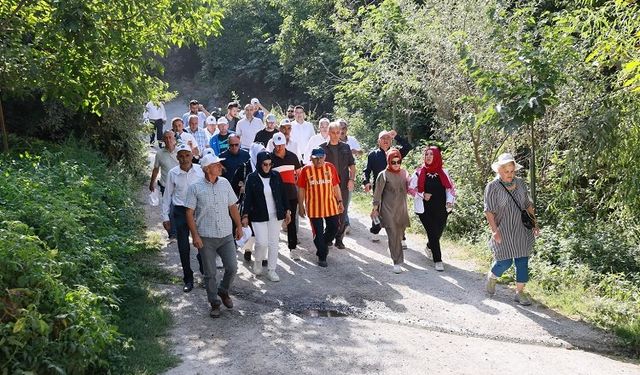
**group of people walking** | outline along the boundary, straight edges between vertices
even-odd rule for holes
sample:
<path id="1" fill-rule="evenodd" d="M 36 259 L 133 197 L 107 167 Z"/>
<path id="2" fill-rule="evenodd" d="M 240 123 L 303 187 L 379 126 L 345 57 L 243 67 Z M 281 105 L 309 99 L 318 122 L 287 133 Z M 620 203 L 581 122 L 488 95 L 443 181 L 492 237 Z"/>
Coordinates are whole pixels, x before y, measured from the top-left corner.
<path id="1" fill-rule="evenodd" d="M 349 228 L 348 206 L 356 179 L 355 157 L 363 153 L 356 139 L 347 135 L 348 126 L 345 120 L 320 119 L 318 135 L 312 124 L 305 120 L 304 107 L 290 106 L 284 119 L 277 124 L 277 117 L 265 109 L 256 98 L 244 107 L 244 115 L 239 119 L 239 103 L 229 103 L 226 115 L 215 118 L 199 102 L 191 101 L 188 112 L 171 120 L 171 130 L 164 131 L 156 156 L 149 189 L 153 191 L 158 186 L 162 194 L 162 220 L 170 238 L 177 240 L 183 272 L 184 292 L 193 290 L 194 278 L 190 263 L 189 235 L 198 251 L 197 257 L 211 307 L 210 316 L 219 317 L 221 303 L 230 309 L 233 305 L 229 292 L 237 270 L 236 248 L 242 248 L 246 262 L 254 259 L 252 268 L 256 277 L 265 274 L 270 281 L 279 282 L 277 270 L 280 231 L 285 227 L 291 259 L 299 261 L 298 236 L 299 218 L 309 217 L 318 265 L 327 268 L 329 248 L 345 249 L 343 239 Z M 456 197 L 455 184 L 443 166 L 440 149 L 434 146 L 424 149 L 424 164 L 411 174 L 401 166 L 403 159 L 413 147 L 393 130 L 379 132 L 377 148 L 368 154 L 362 183 L 364 190 L 373 194 L 371 217 L 371 241 L 379 241 L 380 228 L 385 228 L 394 273 L 401 273 L 404 260 L 404 234 L 410 223 L 406 196 L 413 196 L 415 211 L 427 234 L 426 252 L 432 254 L 436 271 L 444 271 L 440 240 Z M 526 279 L 526 261 L 533 241 L 520 239 L 525 233 L 505 224 L 511 217 L 511 208 L 505 208 L 502 191 L 493 188 L 496 182 L 487 185 L 485 212 L 494 235 L 490 244 L 496 260 L 487 279 L 487 291 L 495 293 L 495 281 L 509 266 L 506 255 L 515 260 L 519 283 L 517 301 L 527 303 L 523 290 Z M 505 182 L 505 191 L 518 200 L 524 209 L 532 211 L 524 183 L 506 172 L 503 181 L 500 171 L 508 164 L 503 157 L 496 180 Z M 217 270 L 224 267 L 224 275 L 220 283 L 216 282 Z"/>

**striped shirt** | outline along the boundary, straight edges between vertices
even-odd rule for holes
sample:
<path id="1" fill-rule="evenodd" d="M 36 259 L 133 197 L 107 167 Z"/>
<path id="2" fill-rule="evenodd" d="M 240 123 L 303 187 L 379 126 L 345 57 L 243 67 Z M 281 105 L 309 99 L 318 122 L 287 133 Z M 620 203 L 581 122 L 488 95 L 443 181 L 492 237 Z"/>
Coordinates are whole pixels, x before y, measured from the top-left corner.
<path id="1" fill-rule="evenodd" d="M 223 238 L 232 234 L 232 220 L 229 213 L 229 206 L 235 204 L 237 198 L 228 180 L 219 176 L 214 184 L 203 178 L 189 186 L 186 199 L 185 206 L 195 210 L 195 216 L 198 233 L 201 237 L 214 238 Z"/>
<path id="2" fill-rule="evenodd" d="M 197 145 L 201 153 L 204 150 L 208 143 L 207 142 L 207 137 L 205 131 L 202 129 L 197 129 L 195 132 L 188 128 L 187 132 L 193 136 L 197 143 Z"/>
<path id="3" fill-rule="evenodd" d="M 520 210 L 508 194 L 512 194 L 522 209 L 529 207 L 531 203 L 526 184 L 521 178 L 515 178 L 516 189 L 508 193 L 502 185 L 498 177 L 492 181 L 488 183 L 485 189 L 484 206 L 484 211 L 489 212 L 494 214 L 495 221 L 502 239 L 501 243 L 497 243 L 491 238 L 488 244 L 496 261 L 530 256 L 534 241 L 533 233 L 531 229 L 527 229 L 522 223 Z"/>
<path id="4" fill-rule="evenodd" d="M 340 214 L 338 204 L 333 192 L 333 187 L 339 185 L 340 181 L 335 167 L 330 162 L 325 162 L 323 166 L 319 168 L 312 166 L 305 166 L 302 170 L 298 179 L 298 186 L 305 189 L 305 201 L 307 214 L 309 218 L 323 218 Z"/>

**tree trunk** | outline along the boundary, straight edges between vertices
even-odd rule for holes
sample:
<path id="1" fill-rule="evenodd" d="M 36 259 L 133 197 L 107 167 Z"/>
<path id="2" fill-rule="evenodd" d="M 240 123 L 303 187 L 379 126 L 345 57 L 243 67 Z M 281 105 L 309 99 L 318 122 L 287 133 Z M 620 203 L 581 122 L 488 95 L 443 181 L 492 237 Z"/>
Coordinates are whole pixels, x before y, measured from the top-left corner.
<path id="1" fill-rule="evenodd" d="M 3 151 L 4 153 L 8 153 L 9 149 L 8 144 L 8 137 L 7 133 L 6 128 L 2 103 L 1 94 L 0 96 L 0 131 L 2 132 L 3 146 Z"/>

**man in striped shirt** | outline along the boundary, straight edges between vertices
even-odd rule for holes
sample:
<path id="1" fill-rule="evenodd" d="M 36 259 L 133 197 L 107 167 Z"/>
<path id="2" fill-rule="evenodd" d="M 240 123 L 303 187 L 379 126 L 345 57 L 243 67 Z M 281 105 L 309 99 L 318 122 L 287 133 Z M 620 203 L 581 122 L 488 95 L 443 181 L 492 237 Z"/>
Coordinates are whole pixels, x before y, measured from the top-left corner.
<path id="1" fill-rule="evenodd" d="M 334 240 L 338 229 L 339 215 L 344 211 L 339 183 L 340 181 L 336 169 L 331 163 L 325 162 L 325 151 L 321 148 L 312 149 L 311 156 L 312 165 L 305 166 L 301 171 L 298 181 L 299 216 L 304 217 L 308 215 L 311 225 L 318 258 L 318 266 L 327 267 L 328 244 Z"/>

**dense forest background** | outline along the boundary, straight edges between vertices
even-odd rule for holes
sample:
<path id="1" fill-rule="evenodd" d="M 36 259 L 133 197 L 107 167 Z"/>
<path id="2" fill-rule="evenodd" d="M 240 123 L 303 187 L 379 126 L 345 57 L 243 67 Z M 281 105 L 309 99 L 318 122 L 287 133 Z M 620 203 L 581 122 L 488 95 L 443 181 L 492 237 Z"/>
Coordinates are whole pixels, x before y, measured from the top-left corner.
<path id="1" fill-rule="evenodd" d="M 111 169 L 138 176 L 146 160 L 139 136 L 150 131 L 139 123 L 146 100 L 169 100 L 179 93 L 220 108 L 235 97 L 245 104 L 253 96 L 277 110 L 289 104 L 304 104 L 313 120 L 323 115 L 348 119 L 351 133 L 368 147 L 374 147 L 378 130 L 393 128 L 416 144 L 438 143 L 445 151 L 445 163 L 458 185 L 458 206 L 448 222 L 448 236 L 481 245 L 487 233 L 482 212 L 483 187 L 492 176 L 490 164 L 502 152 L 513 152 L 526 169 L 522 171 L 535 193 L 537 209 L 543 229 L 534 260 L 533 277 L 542 293 L 570 299 L 570 312 L 605 328 L 615 330 L 632 350 L 640 350 L 640 81 L 640 4 L 633 0 L 434 1 L 270 0 L 161 0 L 149 4 L 124 0 L 108 4 L 97 0 L 31 1 L 10 0 L 0 3 L 0 119 L 4 148 L 19 152 L 30 151 L 32 137 L 59 143 L 71 140 L 99 151 Z M 3 338 L 15 335 L 16 318 L 7 311 L 27 302 L 1 297 Z M 63 243 L 42 235 L 46 245 L 64 252 Z M 2 236 L 15 232 L 16 225 L 2 222 Z M 7 172 L 15 153 L 3 157 L 2 173 Z M 3 188 L 0 208 L 8 210 L 9 197 Z M 15 288 L 12 280 L 1 278 L 3 291 Z M 414 151 L 409 165 L 417 166 L 422 156 Z M 34 227 L 27 214 L 13 219 Z M 34 327 L 34 335 L 47 336 L 50 331 Z M 11 351 L 3 343 L 4 357 Z"/>

